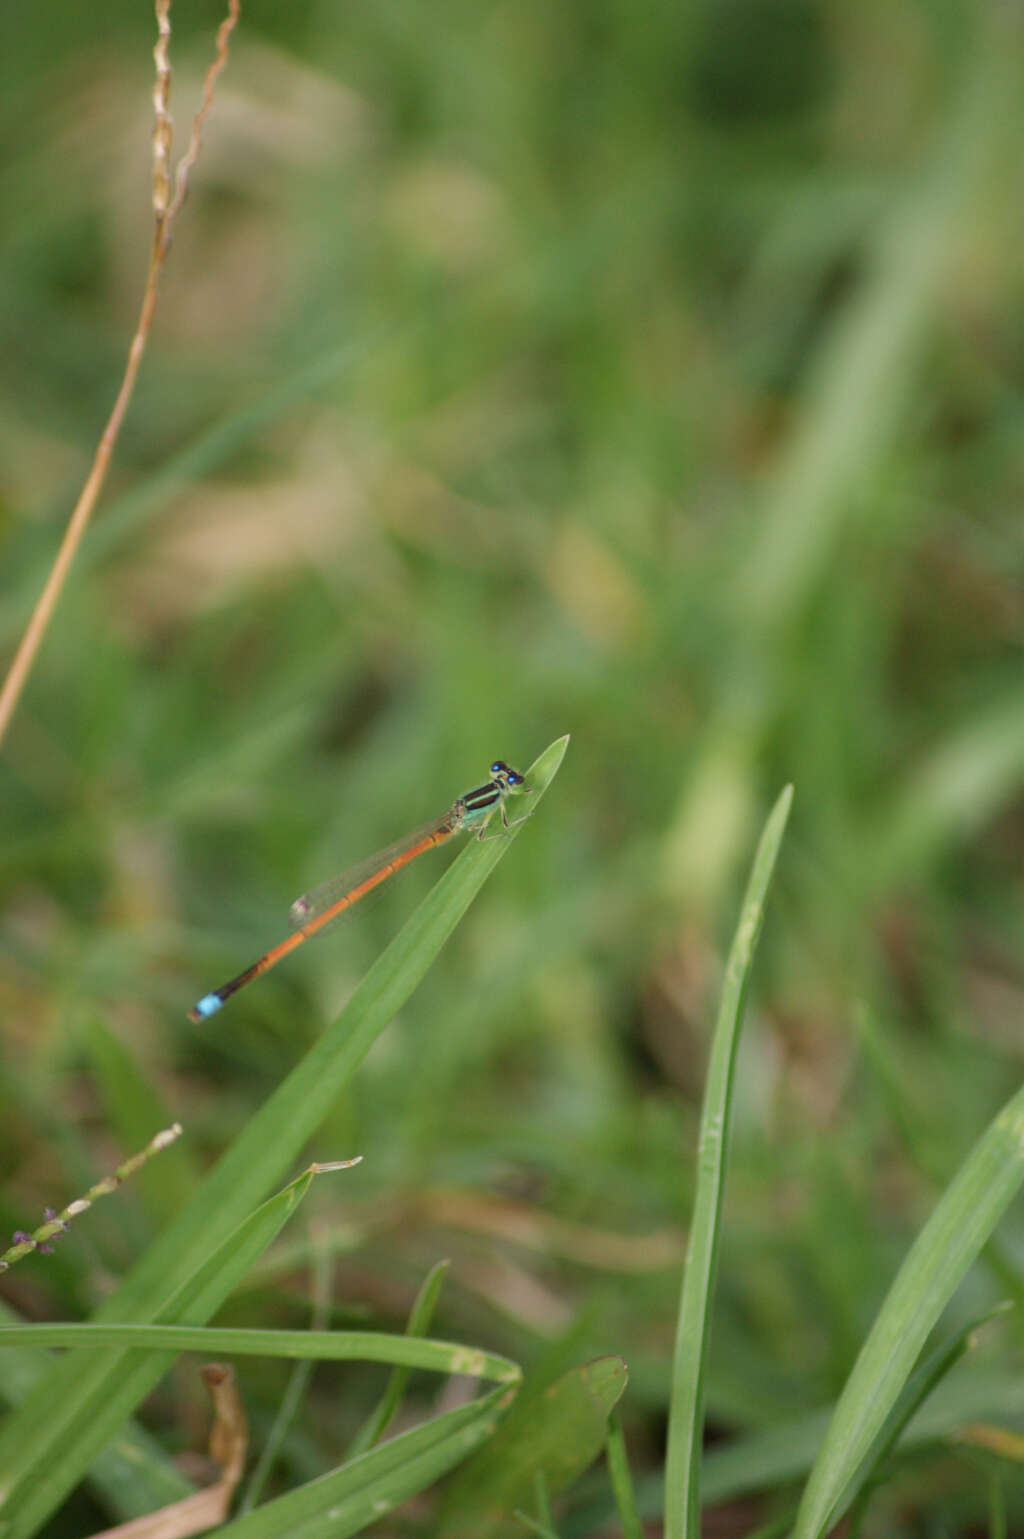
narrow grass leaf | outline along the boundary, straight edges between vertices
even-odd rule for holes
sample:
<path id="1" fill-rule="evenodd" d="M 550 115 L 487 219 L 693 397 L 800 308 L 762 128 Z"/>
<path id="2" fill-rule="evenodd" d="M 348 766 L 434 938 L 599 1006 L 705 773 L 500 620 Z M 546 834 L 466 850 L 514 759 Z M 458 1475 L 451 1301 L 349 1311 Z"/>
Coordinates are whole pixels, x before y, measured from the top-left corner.
<path id="1" fill-rule="evenodd" d="M 139 1402 L 162 1377 L 182 1346 L 161 1337 L 157 1350 L 133 1349 L 118 1339 L 116 1350 L 77 1354 L 66 1364 L 59 1362 L 40 1384 L 50 1392 L 40 1396 L 38 1386 L 19 1409 L 27 1413 L 5 1427 L 0 1473 L 4 1539 L 29 1539 L 78 1481 Z M 254 1212 L 161 1308 L 163 1319 L 199 1322 L 213 1313 L 259 1254 L 272 1241 L 310 1185 L 311 1175 L 307 1172 Z M 4 1327 L 0 1337 L 22 1345 L 24 1327 Z M 183 1332 L 189 1343 L 195 1340 L 195 1331 Z M 75 1325 L 66 1328 L 76 1333 L 89 1328 Z"/>
<path id="2" fill-rule="evenodd" d="M 554 1530 L 554 1520 L 547 1483 L 543 1469 L 538 1469 L 535 1475 L 534 1486 L 534 1494 L 536 1517 L 533 1521 L 537 1530 L 545 1535 L 545 1539 L 559 1539 Z M 522 1521 L 523 1514 L 517 1512 L 515 1515 Z"/>
<path id="3" fill-rule="evenodd" d="M 462 1471 L 448 1498 L 443 1529 L 447 1539 L 485 1539 L 492 1534 L 514 1532 L 512 1514 L 517 1507 L 528 1508 L 534 1494 L 537 1475 L 542 1475 L 549 1494 L 559 1493 L 597 1458 L 606 1441 L 608 1417 L 626 1387 L 627 1369 L 621 1358 L 611 1356 L 572 1369 L 541 1393 L 514 1407 L 491 1443 Z"/>
<path id="4" fill-rule="evenodd" d="M 609 1419 L 606 1452 L 610 1480 L 622 1533 L 622 1539 L 643 1539 L 643 1531 L 636 1505 L 636 1497 L 620 1419 L 617 1412 L 613 1412 Z"/>
<path id="5" fill-rule="evenodd" d="M 220 1239 L 291 1163 L 316 1130 L 378 1036 L 410 996 L 486 880 L 523 830 L 522 825 L 506 838 L 468 844 L 358 986 L 341 1013 L 249 1123 L 204 1182 L 177 1221 L 156 1242 L 101 1313 L 103 1319 L 133 1318 L 166 1291 L 167 1279 L 178 1270 L 191 1270 L 182 1259 L 182 1249 L 194 1266 L 195 1232 L 205 1217 L 217 1226 Z M 527 773 L 533 792 L 530 803 L 536 807 L 563 759 L 568 739 L 563 737 L 546 750 Z"/>
<path id="6" fill-rule="evenodd" d="M 747 1536 L 747 1539 L 782 1539 L 789 1533 L 793 1518 L 793 1512 L 789 1511 L 768 1522 Z"/>
<path id="7" fill-rule="evenodd" d="M 764 915 L 765 901 L 791 807 L 792 787 L 785 787 L 770 815 L 758 847 L 726 969 L 720 1006 L 711 1047 L 699 1140 L 697 1187 L 676 1333 L 665 1480 L 665 1539 L 698 1539 L 700 1528 L 700 1471 L 705 1371 L 727 1161 L 727 1148 L 735 1059 L 751 967 Z"/>
<path id="8" fill-rule="evenodd" d="M 314 1366 L 313 1360 L 306 1359 L 296 1362 L 277 1408 L 273 1423 L 262 1445 L 238 1505 L 238 1515 L 242 1515 L 258 1506 L 264 1488 L 297 1417 L 308 1388 Z M 322 1331 L 329 1326 L 334 1270 L 326 1238 L 326 1228 L 322 1223 L 312 1226 L 311 1238 L 313 1246 L 311 1283 L 312 1305 L 311 1330 Z"/>
<path id="9" fill-rule="evenodd" d="M 827 1406 L 707 1449 L 702 1466 L 702 1499 L 706 1505 L 715 1505 L 773 1490 L 807 1476 L 832 1418 Z M 943 1380 L 913 1418 L 900 1441 L 901 1451 L 921 1450 L 953 1436 L 964 1426 L 979 1423 L 1014 1425 L 1024 1422 L 1024 1381 L 1010 1369 L 971 1364 L 948 1380 Z M 653 1520 L 664 1507 L 664 1482 L 661 1476 L 643 1475 L 636 1482 L 636 1506 L 643 1520 Z M 614 1506 L 610 1496 L 590 1498 L 577 1509 L 575 1530 L 586 1534 L 614 1521 Z M 792 1529 L 793 1511 L 787 1530 Z"/>
<path id="10" fill-rule="evenodd" d="M 410 1369 L 404 1365 L 394 1367 L 383 1396 L 348 1448 L 351 1459 L 364 1452 L 378 1442 L 397 1411 L 408 1382 Z M 414 1302 L 406 1329 L 406 1336 L 421 1338 L 429 1326 L 449 1264 L 447 1260 L 436 1264 L 428 1274 Z"/>
<path id="11" fill-rule="evenodd" d="M 542 1477 L 538 1477 L 536 1485 L 536 1501 L 539 1517 L 534 1517 L 519 1509 L 515 1509 L 513 1516 L 522 1529 L 527 1532 L 539 1536 L 539 1539 L 560 1539 L 555 1529 L 545 1486 Z"/>
<path id="12" fill-rule="evenodd" d="M 559 1539 L 558 1535 L 551 1527 L 532 1518 L 517 1508 L 514 1514 L 515 1519 L 521 1526 L 524 1531 L 540 1536 L 540 1539 Z"/>
<path id="13" fill-rule="evenodd" d="M 880 1431 L 905 1384 L 928 1335 L 1024 1179 L 1024 1087 L 1005 1106 L 969 1154 L 912 1247 L 891 1288 L 843 1390 L 801 1501 L 794 1539 L 817 1539 L 828 1530 L 843 1494 Z"/>
<path id="14" fill-rule="evenodd" d="M 170 1125 L 175 1119 L 165 1101 L 156 1092 L 123 1040 L 99 1021 L 91 1021 L 88 1028 L 86 1042 L 94 1073 L 102 1095 L 106 1114 L 105 1121 L 116 1134 L 121 1147 L 129 1149 L 141 1148 L 152 1137 L 155 1130 Z M 199 1176 L 198 1163 L 186 1140 L 180 1138 L 173 1148 L 163 1151 L 160 1158 L 150 1163 L 136 1178 L 142 1200 L 156 1225 L 166 1221 L 184 1205 Z"/>
<path id="15" fill-rule="evenodd" d="M 109 1511 L 122 1522 L 189 1496 L 195 1489 L 153 1438 L 136 1425 L 125 1425 L 91 1467 L 90 1481 Z M 3 1355 L 0 1376 L 0 1398 L 8 1405 L 17 1403 L 53 1366 L 52 1356 L 41 1347 L 15 1347 L 12 1343 Z M 0 1303 L 0 1341 L 4 1340 L 2 1330 L 7 1325 L 20 1327 L 22 1323 L 14 1311 Z"/>
<path id="16" fill-rule="evenodd" d="M 989 1490 L 989 1510 L 988 1539 L 1007 1539 L 1007 1525 L 1006 1500 L 1002 1482 L 997 1472 L 992 1472 Z"/>
<path id="17" fill-rule="evenodd" d="M 889 220 L 880 228 L 869 255 L 867 280 L 846 307 L 807 382 L 798 428 L 778 467 L 741 575 L 747 623 L 783 624 L 791 620 L 832 556 L 845 521 L 856 504 L 855 495 L 899 424 L 905 395 L 958 248 L 966 210 L 977 196 L 980 171 L 991 152 L 1017 88 L 1016 74 L 995 27 L 987 29 L 957 109 L 953 112 L 929 164 L 915 179 L 912 189 L 901 187 Z"/>
<path id="18" fill-rule="evenodd" d="M 222 1539 L 332 1539 L 343 1539 L 390 1512 L 400 1503 L 428 1488 L 493 1435 L 512 1391 L 506 1386 L 491 1392 L 468 1406 L 443 1414 L 387 1442 L 339 1468 L 217 1530 Z"/>
<path id="19" fill-rule="evenodd" d="M 291 1359 L 374 1362 L 476 1378 L 508 1385 L 519 1381 L 521 1370 L 511 1359 L 453 1342 L 385 1333 L 222 1328 L 193 1325 L 112 1325 L 88 1322 L 79 1324 L 52 1324 L 0 1326 L 0 1345 L 140 1349 L 176 1354 L 184 1351 L 231 1356 L 269 1356 Z"/>
<path id="20" fill-rule="evenodd" d="M 267 425 L 283 418 L 291 407 L 302 402 L 347 370 L 360 351 L 348 343 L 331 348 L 250 402 L 226 412 L 214 426 L 200 430 L 193 440 L 122 494 L 112 499 L 84 545 L 77 568 L 79 577 L 98 566 L 183 491 L 223 464 Z M 26 568 L 17 591 L 0 603 L 0 635 L 6 642 L 24 625 L 31 608 L 30 596 L 39 591 L 53 558 L 48 554 Z"/>
<path id="21" fill-rule="evenodd" d="M 875 879 L 881 888 L 899 879 L 906 880 L 910 870 L 923 868 L 952 845 L 967 840 L 992 821 L 1019 791 L 1024 771 L 1024 713 L 1017 679 L 995 699 L 947 732 L 946 738 L 908 772 L 904 783 L 882 812 L 876 838 Z"/>
<path id="22" fill-rule="evenodd" d="M 522 826 L 503 839 L 470 842 L 360 984 L 339 1016 L 259 1111 L 177 1216 L 97 1314 L 99 1321 L 151 1321 L 174 1294 L 226 1240 L 311 1137 L 377 1037 L 414 990 L 495 866 L 522 831 Z M 74 1405 L 88 1401 L 97 1382 L 106 1382 L 91 1353 L 59 1364 L 11 1415 L 0 1437 L 0 1504 L 10 1496 L 16 1478 L 28 1467 L 22 1455 L 27 1446 L 33 1447 L 32 1469 L 50 1467 L 63 1453 L 64 1439 L 51 1412 L 53 1404 Z M 551 745 L 528 771 L 534 809 L 561 765 L 569 738 L 565 736 Z M 45 1518 L 60 1500 L 57 1482 L 50 1480 L 31 1508 Z"/>
<path id="23" fill-rule="evenodd" d="M 774 1488 L 807 1474 L 822 1443 L 831 1415 L 825 1408 L 710 1450 L 706 1457 L 703 1484 L 706 1500 L 717 1503 Z M 942 1382 L 905 1428 L 900 1447 L 914 1451 L 949 1437 L 963 1424 L 983 1420 L 1012 1423 L 1024 1419 L 1024 1385 L 1019 1376 L 1002 1369 L 958 1373 L 955 1382 Z"/>
<path id="24" fill-rule="evenodd" d="M 1005 1312 L 1007 1305 L 999 1305 L 960 1329 L 948 1340 L 935 1349 L 914 1371 L 881 1429 L 872 1448 L 836 1506 L 836 1520 L 840 1519 L 852 1508 L 851 1524 L 852 1534 L 857 1534 L 872 1489 L 882 1468 L 894 1450 L 912 1418 L 938 1385 L 967 1352 L 977 1331 L 997 1314 Z"/>

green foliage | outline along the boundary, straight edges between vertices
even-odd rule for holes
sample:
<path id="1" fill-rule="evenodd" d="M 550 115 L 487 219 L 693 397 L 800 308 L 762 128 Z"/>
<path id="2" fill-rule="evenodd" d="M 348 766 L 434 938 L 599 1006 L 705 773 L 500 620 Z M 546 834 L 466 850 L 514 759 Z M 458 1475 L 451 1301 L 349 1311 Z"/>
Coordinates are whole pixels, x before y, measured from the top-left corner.
<path id="1" fill-rule="evenodd" d="M 521 1396 L 492 1440 L 467 1462 L 452 1485 L 442 1516 L 443 1531 L 458 1539 L 488 1539 L 518 1531 L 511 1515 L 530 1501 L 539 1480 L 550 1495 L 559 1493 L 591 1464 L 605 1445 L 609 1415 L 626 1389 L 627 1367 L 620 1358 L 603 1358 L 573 1369 L 536 1393 Z"/>
<path id="2" fill-rule="evenodd" d="M 686 1231 L 711 1196 L 685 1432 L 703 1504 L 734 1504 L 733 1528 L 799 1521 L 809 1535 L 853 1496 L 864 1537 L 1022 1532 L 1020 1319 L 994 1320 L 933 1388 L 928 1333 L 956 1341 L 1002 1297 L 1023 1298 L 1016 1121 L 1024 979 L 1021 444 L 1024 301 L 1020 207 L 1024 55 L 1014 6 L 751 0 L 496 6 L 263 6 L 247 2 L 161 285 L 160 307 L 111 478 L 0 758 L 0 980 L 5 1231 L 32 1230 L 173 1119 L 185 1138 L 4 1278 L 10 1320 L 108 1328 L 234 1332 L 241 1393 L 259 1449 L 286 1393 L 289 1341 L 317 1365 L 244 1532 L 322 1533 L 339 1503 L 351 1527 L 417 1493 L 393 1523 L 439 1538 L 478 1459 L 511 1522 L 582 1539 L 639 1515 L 665 1512 L 665 1427 L 682 1412 L 672 1361 Z M 103 9 L 8 7 L 1 50 L 0 648 L 9 656 L 39 591 L 120 379 L 147 259 L 152 17 L 121 2 Z M 73 1539 L 182 1495 L 176 1455 L 207 1415 L 189 1368 L 164 1374 L 184 1337 L 56 1349 L 5 1338 L 6 1457 L 21 1533 Z M 291 898 L 446 808 L 498 755 L 519 766 L 567 728 L 573 745 L 549 794 L 514 838 L 426 857 L 199 1027 L 187 1007 L 283 935 Z M 730 1179 L 701 1186 L 698 1131 L 727 950 L 759 828 L 786 783 L 798 787 L 724 1102 Z M 604 1464 L 536 1486 L 515 1427 L 546 1390 L 621 1359 L 629 1370 Z M 182 141 L 220 8 L 173 7 L 174 118 Z M 448 1378 L 455 1342 L 521 1375 L 463 1405 Z M 300 1217 L 266 1250 L 293 1200 L 269 1197 L 304 1159 L 364 1161 L 309 1188 Z M 308 1271 L 331 1257 L 328 1320 L 309 1331 Z M 417 1292 L 442 1256 L 446 1285 L 405 1338 Z M 609 1439 L 604 1398 L 579 1445 L 592 1460 Z M 363 1356 L 331 1362 L 324 1345 L 358 1339 Z"/>
<path id="3" fill-rule="evenodd" d="M 275 1539 L 284 1532 L 302 1539 L 339 1538 L 358 1533 L 408 1497 L 428 1487 L 493 1434 L 501 1401 L 509 1392 L 497 1390 L 470 1405 L 443 1414 L 387 1442 L 328 1475 L 264 1505 L 220 1529 L 230 1539 Z"/>
<path id="4" fill-rule="evenodd" d="M 676 1333 L 665 1478 L 665 1539 L 700 1534 L 700 1464 L 702 1456 L 707 1359 L 712 1305 L 716 1281 L 737 1053 L 752 962 L 763 922 L 766 899 L 792 803 L 792 786 L 781 794 L 764 830 L 743 902 L 739 922 L 726 965 L 720 1006 L 710 1054 L 697 1153 L 697 1180 Z"/>

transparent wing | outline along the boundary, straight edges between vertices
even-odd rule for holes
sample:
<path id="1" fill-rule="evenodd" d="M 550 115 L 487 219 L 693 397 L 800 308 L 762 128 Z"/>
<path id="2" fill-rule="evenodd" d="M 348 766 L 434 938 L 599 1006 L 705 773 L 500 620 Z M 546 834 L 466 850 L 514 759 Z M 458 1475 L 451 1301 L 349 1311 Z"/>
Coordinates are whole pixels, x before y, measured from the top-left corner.
<path id="1" fill-rule="evenodd" d="M 289 921 L 293 929 L 300 929 L 329 914 L 332 908 L 337 907 L 339 913 L 324 922 L 333 922 L 333 917 L 339 918 L 364 896 L 388 878 L 393 872 L 460 831 L 464 824 L 455 807 L 448 812 L 309 891 L 294 901 L 289 911 Z"/>

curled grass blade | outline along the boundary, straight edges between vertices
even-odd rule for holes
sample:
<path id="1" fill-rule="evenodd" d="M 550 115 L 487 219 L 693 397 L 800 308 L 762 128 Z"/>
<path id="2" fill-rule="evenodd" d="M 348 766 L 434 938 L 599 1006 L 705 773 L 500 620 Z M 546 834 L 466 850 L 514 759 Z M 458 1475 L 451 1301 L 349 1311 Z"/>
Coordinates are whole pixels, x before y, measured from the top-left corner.
<path id="1" fill-rule="evenodd" d="M 670 1410 L 665 1483 L 665 1539 L 697 1539 L 700 1531 L 700 1470 L 705 1372 L 711 1303 L 716 1273 L 721 1211 L 727 1163 L 727 1148 L 735 1059 L 749 976 L 764 913 L 765 901 L 792 803 L 792 786 L 785 787 L 768 819 L 758 848 L 726 968 L 722 996 L 712 1042 L 699 1138 L 697 1187 L 677 1327 Z"/>
<path id="2" fill-rule="evenodd" d="M 173 1354 L 187 1351 L 207 1354 L 272 1356 L 284 1358 L 388 1363 L 407 1370 L 417 1369 L 462 1375 L 507 1384 L 520 1378 L 520 1368 L 509 1359 L 454 1342 L 387 1333 L 221 1328 L 192 1325 L 119 1325 L 84 1323 L 0 1326 L 0 1345 L 142 1349 Z"/>

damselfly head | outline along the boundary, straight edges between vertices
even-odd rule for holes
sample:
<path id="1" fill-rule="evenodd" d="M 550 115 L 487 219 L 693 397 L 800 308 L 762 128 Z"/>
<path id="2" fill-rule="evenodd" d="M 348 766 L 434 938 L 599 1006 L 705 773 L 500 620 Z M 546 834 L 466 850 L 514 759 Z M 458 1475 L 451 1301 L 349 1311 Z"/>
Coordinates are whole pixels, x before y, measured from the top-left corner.
<path id="1" fill-rule="evenodd" d="M 526 787 L 524 776 L 504 762 L 499 760 L 491 764 L 490 772 L 496 783 L 504 789 L 517 788 L 524 791 L 529 791 L 530 787 Z"/>

